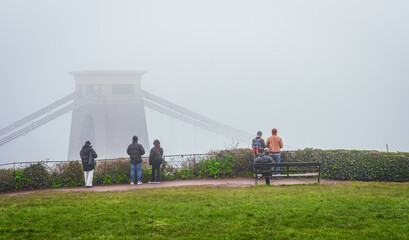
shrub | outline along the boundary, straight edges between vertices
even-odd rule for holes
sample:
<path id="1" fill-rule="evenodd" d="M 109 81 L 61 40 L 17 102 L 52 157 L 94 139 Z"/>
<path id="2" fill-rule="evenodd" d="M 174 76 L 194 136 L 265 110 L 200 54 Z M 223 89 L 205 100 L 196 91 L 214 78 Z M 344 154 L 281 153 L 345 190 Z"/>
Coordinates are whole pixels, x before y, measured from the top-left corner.
<path id="1" fill-rule="evenodd" d="M 230 176 L 232 175 L 232 167 L 234 166 L 233 159 L 234 161 L 233 156 L 229 155 L 225 155 L 223 160 L 217 159 L 213 157 L 201 161 L 197 163 L 199 170 L 199 176 L 204 177 L 209 177 L 216 178 Z"/>
<path id="2" fill-rule="evenodd" d="M 27 187 L 31 189 L 36 189 L 47 188 L 52 186 L 52 181 L 51 183 L 50 175 L 45 166 L 40 163 L 34 163 L 36 164 L 32 164 L 23 170 L 24 175 L 29 181 L 28 180 L 28 185 Z"/>
<path id="3" fill-rule="evenodd" d="M 147 169 L 142 169 L 141 174 L 142 174 L 141 178 L 142 182 L 146 182 L 150 181 L 151 175 L 152 167 L 148 167 Z M 136 174 L 135 177 L 136 179 Z"/>
<path id="4" fill-rule="evenodd" d="M 128 183 L 129 178 L 123 173 L 119 173 L 121 174 L 116 174 L 114 177 L 114 178 L 113 182 L 118 184 L 127 183 Z"/>
<path id="5" fill-rule="evenodd" d="M 230 150 L 225 150 L 219 151 L 215 153 L 214 154 L 217 159 L 222 159 L 231 158 L 227 156 L 230 156 L 233 158 L 229 159 L 232 161 L 233 165 L 231 169 L 232 170 L 231 175 L 234 176 L 245 176 L 252 175 L 252 171 L 253 171 L 252 165 L 254 160 L 254 156 L 252 150 L 250 149 L 232 149 Z"/>
<path id="6" fill-rule="evenodd" d="M 184 169 L 177 170 L 176 177 L 180 179 L 189 179 L 193 177 L 194 176 L 192 170 L 188 168 L 182 168 Z"/>
<path id="7" fill-rule="evenodd" d="M 84 177 L 83 173 L 82 164 L 78 161 L 73 161 L 73 162 L 57 164 L 52 171 L 51 174 L 52 187 L 68 187 L 84 185 Z"/>
<path id="8" fill-rule="evenodd" d="M 101 183 L 105 184 L 103 185 L 110 184 L 112 183 L 112 179 L 111 175 L 107 174 L 105 174 L 104 176 L 103 174 L 102 180 L 103 178 L 103 182 Z"/>
<path id="9" fill-rule="evenodd" d="M 0 169 L 0 192 L 6 192 L 14 190 L 14 182 L 13 171 L 8 169 Z"/>
<path id="10" fill-rule="evenodd" d="M 389 181 L 402 182 L 409 181 L 409 153 L 389 153 L 373 151 L 305 149 L 300 151 L 285 151 L 281 153 L 282 162 L 312 162 L 316 161 L 321 163 L 321 174 L 323 178 L 339 180 L 382 181 Z M 254 158 L 251 149 L 235 149 L 219 151 L 211 153 L 212 157 L 201 160 L 196 157 L 186 159 L 178 168 L 164 160 L 161 168 L 161 180 L 184 179 L 199 177 L 210 177 L 215 178 L 235 176 L 252 176 L 252 165 Z M 0 192 L 35 188 L 79 186 L 84 184 L 82 165 L 79 161 L 56 164 L 49 173 L 43 164 L 39 163 L 33 164 L 22 170 L 10 170 L 0 169 Z M 127 158 L 99 161 L 95 169 L 93 185 L 118 183 L 130 183 L 130 164 Z M 142 182 L 150 181 L 151 171 L 147 158 L 143 158 L 142 167 Z"/>
<path id="11" fill-rule="evenodd" d="M 372 181 L 385 181 L 404 182 L 409 181 L 409 154 L 407 153 L 389 153 L 374 151 L 339 150 L 330 150 L 306 149 L 302 151 L 292 152 L 282 152 L 282 158 L 284 161 L 307 162 L 316 161 L 321 162 L 322 176 L 326 178 L 337 180 L 349 180 Z"/>
<path id="12" fill-rule="evenodd" d="M 25 174 L 23 170 L 14 170 L 13 173 L 14 182 L 14 186 L 15 190 L 17 190 L 28 189 L 29 185 L 29 181 L 30 181 Z"/>
<path id="13" fill-rule="evenodd" d="M 94 171 L 94 174 L 103 174 L 101 175 L 108 174 L 112 176 L 113 176 L 117 174 L 124 174 L 128 177 L 130 177 L 130 160 L 126 158 L 118 158 L 120 159 L 110 160 L 103 160 L 97 161 L 97 164 Z"/>

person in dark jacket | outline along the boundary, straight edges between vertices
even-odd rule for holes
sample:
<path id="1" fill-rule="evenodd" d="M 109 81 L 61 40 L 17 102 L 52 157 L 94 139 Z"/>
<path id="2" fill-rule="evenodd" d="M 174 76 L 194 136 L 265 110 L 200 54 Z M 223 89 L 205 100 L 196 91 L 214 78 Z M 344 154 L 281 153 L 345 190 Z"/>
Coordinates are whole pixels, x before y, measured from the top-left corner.
<path id="1" fill-rule="evenodd" d="M 254 163 L 272 163 L 274 162 L 273 158 L 268 155 L 265 155 L 264 152 L 264 148 L 260 148 L 258 151 L 258 157 L 254 159 Z M 265 173 L 263 173 L 262 176 L 265 177 L 266 183 L 268 185 L 270 185 L 270 178 L 269 174 Z M 270 168 L 268 167 L 264 170 L 269 170 Z"/>
<path id="2" fill-rule="evenodd" d="M 96 164 L 95 158 L 97 158 L 97 154 L 93 148 L 92 147 L 90 141 L 86 141 L 80 152 L 84 174 L 85 184 L 87 188 L 91 188 L 93 179 L 94 168 Z"/>
<path id="3" fill-rule="evenodd" d="M 135 181 L 135 169 L 136 167 L 137 175 L 137 184 L 142 184 L 141 177 L 142 159 L 142 155 L 146 154 L 145 153 L 145 150 L 142 145 L 138 143 L 138 137 L 133 135 L 132 142 L 128 147 L 127 149 L 127 153 L 130 157 L 131 169 L 131 183 L 129 184 L 133 185 Z"/>
<path id="4" fill-rule="evenodd" d="M 160 183 L 160 167 L 163 161 L 163 149 L 161 148 L 159 140 L 155 139 L 153 143 L 155 145 L 154 146 L 150 151 L 149 160 L 149 164 L 152 165 L 152 171 L 151 178 L 149 183 Z M 156 172 L 156 178 L 155 175 L 155 170 Z"/>

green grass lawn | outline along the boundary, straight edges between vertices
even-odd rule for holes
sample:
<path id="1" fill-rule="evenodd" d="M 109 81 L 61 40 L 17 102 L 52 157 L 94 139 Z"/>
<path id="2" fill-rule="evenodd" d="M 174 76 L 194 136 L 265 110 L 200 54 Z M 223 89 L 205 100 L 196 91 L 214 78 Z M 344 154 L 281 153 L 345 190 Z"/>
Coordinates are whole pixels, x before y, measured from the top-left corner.
<path id="1" fill-rule="evenodd" d="M 31 194 L 10 197 L 0 196 L 0 239 L 409 239 L 409 183 L 381 183 L 348 182 L 335 185 L 308 185 L 262 186 L 242 188 L 231 188 L 199 186 L 133 190 L 125 192 L 69 192 L 43 191 Z"/>

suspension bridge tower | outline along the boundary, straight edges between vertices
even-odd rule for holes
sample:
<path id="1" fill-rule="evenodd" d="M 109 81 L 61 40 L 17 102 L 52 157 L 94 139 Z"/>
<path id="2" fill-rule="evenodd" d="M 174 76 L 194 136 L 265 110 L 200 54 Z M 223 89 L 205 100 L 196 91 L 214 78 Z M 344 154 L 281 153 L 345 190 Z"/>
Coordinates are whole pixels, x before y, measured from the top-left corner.
<path id="1" fill-rule="evenodd" d="M 69 73 L 75 77 L 75 86 L 76 90 L 80 95 L 78 99 L 87 95 L 90 99 L 73 110 L 72 117 L 68 157 L 69 160 L 78 159 L 80 150 L 85 141 L 89 140 L 95 148 L 99 156 L 106 158 L 122 157 L 127 155 L 126 150 L 134 135 L 138 136 L 140 142 L 148 152 L 149 147 L 149 143 L 145 113 L 141 87 L 141 78 L 145 71 L 78 71 Z"/>

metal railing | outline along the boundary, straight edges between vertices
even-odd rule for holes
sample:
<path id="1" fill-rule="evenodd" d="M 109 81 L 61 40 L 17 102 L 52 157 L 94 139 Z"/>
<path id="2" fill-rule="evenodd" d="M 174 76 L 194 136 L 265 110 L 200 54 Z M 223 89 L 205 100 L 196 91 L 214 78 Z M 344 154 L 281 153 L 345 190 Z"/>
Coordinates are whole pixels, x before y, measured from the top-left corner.
<path id="1" fill-rule="evenodd" d="M 214 155 L 209 153 L 210 154 L 192 154 L 170 155 L 164 155 L 164 159 L 167 166 L 177 169 L 187 168 L 191 162 L 197 162 L 209 158 Z M 25 168 L 33 164 L 41 163 L 43 165 L 48 169 L 53 169 L 57 165 L 62 163 L 66 163 L 75 162 L 81 160 L 62 161 L 58 161 L 46 159 L 41 161 L 21 162 L 15 162 L 0 164 L 0 169 L 7 169 L 20 170 Z M 116 161 L 129 161 L 129 158 L 117 158 L 113 159 L 97 159 L 97 165 L 102 167 L 108 163 Z M 148 157 L 142 157 L 144 165 L 148 165 Z"/>

